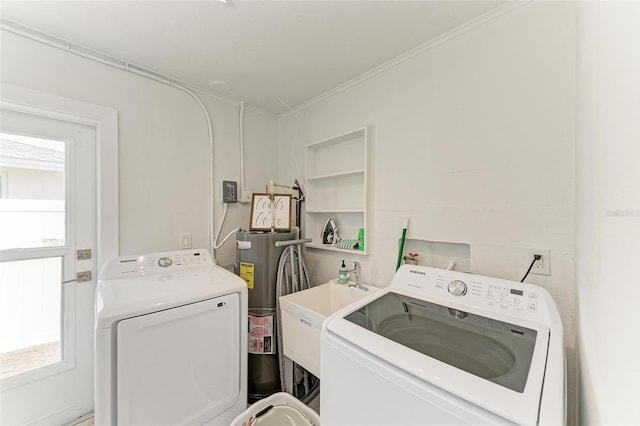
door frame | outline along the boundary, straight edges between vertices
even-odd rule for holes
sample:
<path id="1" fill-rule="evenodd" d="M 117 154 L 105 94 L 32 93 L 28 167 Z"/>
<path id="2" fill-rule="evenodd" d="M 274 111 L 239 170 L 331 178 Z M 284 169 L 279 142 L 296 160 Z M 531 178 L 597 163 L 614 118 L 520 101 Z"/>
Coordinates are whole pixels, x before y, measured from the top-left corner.
<path id="1" fill-rule="evenodd" d="M 96 252 L 97 275 L 105 261 L 118 255 L 119 234 L 118 211 L 118 110 L 35 90 L 3 83 L 1 87 L 1 101 L 4 108 L 20 112 L 92 126 L 96 128 L 96 210 L 97 214 L 96 221 Z"/>
<path id="2" fill-rule="evenodd" d="M 4 109 L 93 127 L 95 131 L 95 168 L 96 178 L 95 187 L 96 217 L 95 274 L 96 281 L 102 265 L 109 259 L 118 256 L 119 232 L 118 213 L 118 111 L 114 109 L 9 84 L 2 83 L 0 101 Z M 73 407 L 67 407 L 57 412 L 49 414 L 37 421 L 58 422 L 69 417 L 68 411 Z M 17 380 L 5 379 L 1 388 L 5 391 L 21 385 L 25 383 L 16 376 Z M 85 409 L 93 410 L 94 403 Z M 77 344 L 77 337 L 70 336 Z M 65 371 L 69 366 L 60 365 Z M 37 379 L 33 376 L 26 379 Z M 28 372 L 23 374 L 32 376 Z M 52 372 L 48 371 L 46 377 Z M 3 254 L 3 259 L 8 260 Z"/>

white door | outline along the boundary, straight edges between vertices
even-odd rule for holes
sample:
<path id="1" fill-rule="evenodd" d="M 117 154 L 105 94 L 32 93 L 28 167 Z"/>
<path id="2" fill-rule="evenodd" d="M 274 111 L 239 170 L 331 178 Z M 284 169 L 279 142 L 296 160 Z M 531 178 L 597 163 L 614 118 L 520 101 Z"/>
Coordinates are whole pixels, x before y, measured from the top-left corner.
<path id="1" fill-rule="evenodd" d="M 96 127 L 46 117 L 46 113 L 16 111 L 3 108 L 0 130 L 0 338 L 1 402 L 0 423 L 8 425 L 33 423 L 56 425 L 71 421 L 93 409 L 93 313 L 96 272 L 96 178 L 95 173 Z M 74 281 L 80 273 L 91 273 L 90 279 L 82 282 Z M 78 260 L 78 250 L 91 250 L 79 253 L 88 259 Z"/>

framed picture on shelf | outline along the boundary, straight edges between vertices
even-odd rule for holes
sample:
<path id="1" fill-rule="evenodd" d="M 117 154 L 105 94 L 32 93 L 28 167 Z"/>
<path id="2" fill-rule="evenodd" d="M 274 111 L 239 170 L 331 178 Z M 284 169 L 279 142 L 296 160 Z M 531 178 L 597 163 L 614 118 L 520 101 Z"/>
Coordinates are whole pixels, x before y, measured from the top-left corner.
<path id="1" fill-rule="evenodd" d="M 266 193 L 253 193 L 252 198 L 250 224 L 250 230 L 260 230 L 264 231 L 271 230 L 272 224 L 272 212 L 270 195 Z M 291 203 L 292 198 L 291 194 L 275 194 L 273 212 L 275 217 L 274 226 L 275 230 L 282 231 L 290 231 Z"/>

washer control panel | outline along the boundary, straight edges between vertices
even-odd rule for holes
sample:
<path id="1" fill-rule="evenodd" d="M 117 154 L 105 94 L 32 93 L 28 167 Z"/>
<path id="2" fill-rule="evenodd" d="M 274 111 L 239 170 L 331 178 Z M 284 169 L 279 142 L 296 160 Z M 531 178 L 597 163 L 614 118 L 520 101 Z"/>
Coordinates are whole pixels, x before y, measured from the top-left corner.
<path id="1" fill-rule="evenodd" d="M 458 279 L 449 281 L 445 289 L 451 294 L 455 296 L 464 296 L 468 294 L 471 298 L 480 298 L 484 299 L 487 305 L 492 307 L 496 307 L 502 310 L 527 311 L 533 313 L 538 312 L 538 292 L 534 290 L 527 290 L 515 285 L 507 285 L 481 281 L 476 277 L 472 277 L 467 283 Z M 445 288 L 442 284 L 447 278 L 439 276 L 435 287 Z"/>
<path id="2" fill-rule="evenodd" d="M 544 289 L 533 285 L 496 278 L 430 268 L 411 266 L 399 272 L 400 276 L 392 282 L 392 286 L 404 287 L 412 291 L 443 297 L 477 306 L 483 306 L 498 311 L 519 314 L 532 314 L 537 315 L 542 309 Z"/>

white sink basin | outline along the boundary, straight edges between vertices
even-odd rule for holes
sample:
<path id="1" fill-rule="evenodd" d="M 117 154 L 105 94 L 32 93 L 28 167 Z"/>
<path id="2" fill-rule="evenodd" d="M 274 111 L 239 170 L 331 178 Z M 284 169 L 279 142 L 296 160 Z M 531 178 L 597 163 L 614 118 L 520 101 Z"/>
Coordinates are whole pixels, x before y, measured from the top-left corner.
<path id="1" fill-rule="evenodd" d="M 338 284 L 332 280 L 328 283 L 295 293 L 280 297 L 280 302 L 283 336 L 284 355 L 302 366 L 316 376 L 320 378 L 320 331 L 323 321 L 329 316 L 338 310 L 359 300 L 379 290 L 375 287 L 368 286 L 366 291 L 353 288 L 349 288 L 347 284 Z"/>

